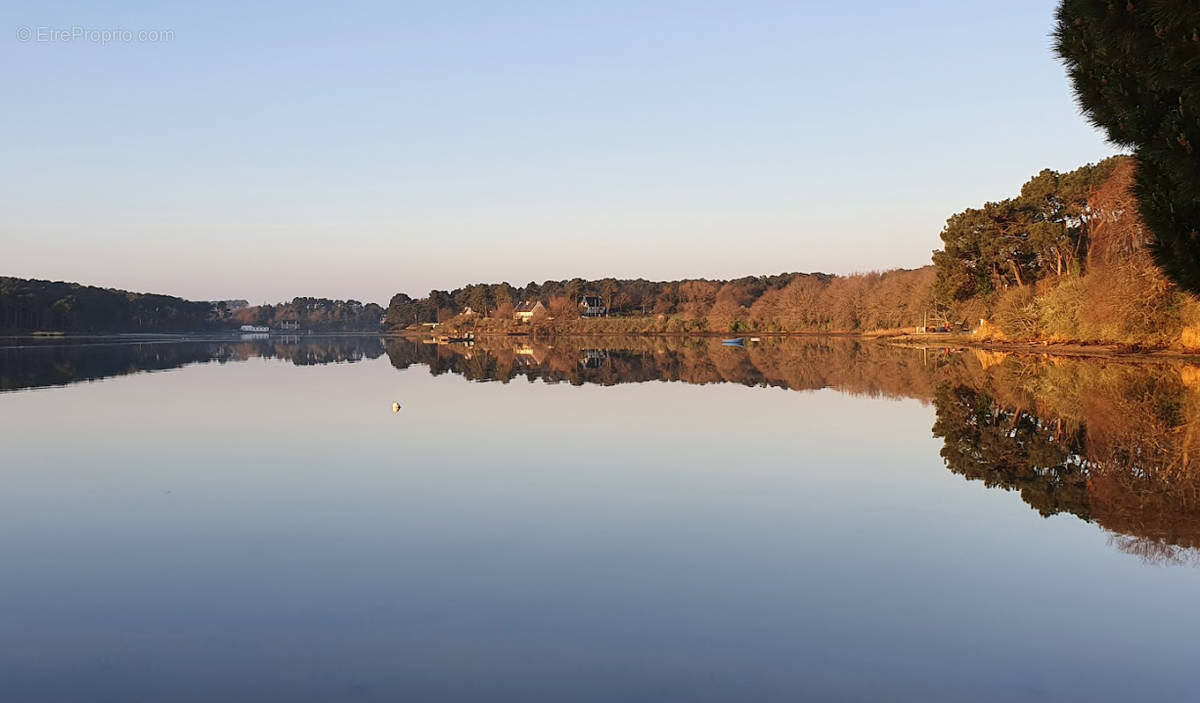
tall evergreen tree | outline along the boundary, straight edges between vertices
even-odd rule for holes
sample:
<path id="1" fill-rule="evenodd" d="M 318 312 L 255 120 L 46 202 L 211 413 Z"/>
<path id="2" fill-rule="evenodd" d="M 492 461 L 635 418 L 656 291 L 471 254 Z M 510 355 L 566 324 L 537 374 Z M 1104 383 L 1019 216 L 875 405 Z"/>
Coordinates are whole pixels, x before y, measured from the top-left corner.
<path id="1" fill-rule="evenodd" d="M 1200 294 L 1200 171 L 1196 150 L 1200 148 L 1200 4 L 1193 0 L 1063 0 L 1058 8 L 1054 47 L 1065 63 L 1080 106 L 1091 122 L 1105 131 L 1112 142 L 1133 150 L 1139 162 L 1135 185 L 1140 214 L 1155 238 L 1154 257 L 1167 275 L 1184 289 Z"/>

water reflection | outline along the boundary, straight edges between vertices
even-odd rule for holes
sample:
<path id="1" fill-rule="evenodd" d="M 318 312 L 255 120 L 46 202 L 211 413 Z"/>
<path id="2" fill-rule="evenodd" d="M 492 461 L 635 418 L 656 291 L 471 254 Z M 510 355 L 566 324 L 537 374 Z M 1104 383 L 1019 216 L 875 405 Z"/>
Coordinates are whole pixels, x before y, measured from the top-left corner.
<path id="1" fill-rule="evenodd" d="M 1108 530 L 1114 547 L 1154 563 L 1197 563 L 1200 552 L 1200 475 L 1191 467 L 1200 439 L 1200 366 L 1186 363 L 1021 356 L 979 351 L 913 349 L 843 338 L 769 338 L 745 348 L 724 347 L 719 339 L 652 337 L 555 340 L 543 343 L 521 338 L 485 338 L 470 344 L 436 344 L 399 338 L 337 337 L 231 341 L 219 340 L 157 341 L 0 347 L 0 390 L 35 388 L 202 363 L 228 363 L 261 356 L 300 365 L 352 362 L 385 355 L 396 369 L 425 365 L 433 375 L 455 374 L 470 380 L 508 383 L 517 379 L 578 385 L 665 382 L 696 384 L 728 383 L 799 390 L 830 388 L 849 394 L 916 399 L 933 405 L 937 413 L 932 433 L 944 441 L 941 455 L 951 472 L 992 487 L 1013 491 L 1042 516 L 1070 514 Z"/>
<path id="2" fill-rule="evenodd" d="M 241 340 L 207 339 L 144 339 L 129 341 L 114 338 L 80 342 L 64 340 L 10 340 L 0 344 L 0 392 L 68 384 L 142 372 L 168 370 L 199 363 L 222 363 L 243 361 L 257 357 L 281 359 L 296 365 L 307 365 L 350 362 L 377 358 L 384 353 L 383 340 L 374 337 L 300 338 L 302 337 L 268 337 L 264 339 Z"/>
<path id="3" fill-rule="evenodd" d="M 401 370 L 415 364 L 427 365 L 434 374 L 454 373 L 474 381 L 509 382 L 518 378 L 556 383 L 610 385 L 659 381 L 698 384 L 725 383 L 804 390 L 831 388 L 860 396 L 932 399 L 934 390 L 932 370 L 947 362 L 947 355 L 845 338 L 778 338 L 744 348 L 724 346 L 720 339 L 691 337 L 608 337 L 559 339 L 547 344 L 508 338 L 484 338 L 471 345 L 453 344 L 422 344 L 403 339 L 389 339 L 385 345 L 392 365 Z"/>
<path id="4" fill-rule="evenodd" d="M 1200 478 L 1191 463 L 1197 449 L 1200 406 L 1200 368 L 1190 364 L 1124 363 L 1114 361 L 1024 357 L 973 351 L 960 356 L 939 378 L 934 433 L 946 441 L 941 454 L 950 470 L 973 480 L 1019 492 L 1025 502 L 1045 516 L 1068 512 L 1110 530 L 1116 547 L 1154 563 L 1195 562 L 1200 540 Z"/>

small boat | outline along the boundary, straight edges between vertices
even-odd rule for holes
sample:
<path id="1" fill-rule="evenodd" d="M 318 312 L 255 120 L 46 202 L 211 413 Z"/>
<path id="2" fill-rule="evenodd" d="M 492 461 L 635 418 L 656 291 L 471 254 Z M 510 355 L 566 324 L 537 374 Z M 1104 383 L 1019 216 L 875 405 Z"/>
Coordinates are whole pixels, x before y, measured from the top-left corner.
<path id="1" fill-rule="evenodd" d="M 726 346 L 744 346 L 745 338 L 741 337 L 736 338 L 726 339 L 722 340 L 722 344 Z"/>

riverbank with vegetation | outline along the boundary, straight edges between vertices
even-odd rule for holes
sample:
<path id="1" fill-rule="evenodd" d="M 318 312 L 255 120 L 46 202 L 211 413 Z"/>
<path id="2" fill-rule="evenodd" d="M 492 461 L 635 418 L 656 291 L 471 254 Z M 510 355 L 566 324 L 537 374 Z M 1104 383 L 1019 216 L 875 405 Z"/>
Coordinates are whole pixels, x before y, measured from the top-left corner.
<path id="1" fill-rule="evenodd" d="M 400 293 L 390 303 L 384 325 L 393 330 L 436 324 L 441 335 L 529 334 L 533 336 L 632 334 L 760 335 L 817 333 L 898 336 L 931 329 L 956 334 L 956 343 L 1014 349 L 1041 344 L 1105 349 L 1107 353 L 1200 352 L 1200 301 L 1168 280 L 1152 259 L 1152 236 L 1139 216 L 1133 186 L 1138 165 L 1132 157 L 1118 156 L 1065 173 L 1043 170 L 1023 185 L 1017 195 L 951 215 L 941 233 L 942 246 L 927 267 L 838 276 L 820 273 L 792 273 L 727 280 L 694 279 L 662 282 L 617 279 L 548 281 L 517 287 L 506 284 L 476 284 L 452 291 L 434 291 L 419 300 Z M 589 316 L 580 311 L 582 300 L 600 300 L 605 316 Z M 520 319 L 523 305 L 536 308 Z"/>
<path id="2" fill-rule="evenodd" d="M 858 332 L 752 332 L 737 337 L 744 343 L 753 346 L 758 343 L 771 344 L 790 339 L 836 339 L 865 342 L 878 342 L 898 347 L 936 350 L 966 349 L 1009 354 L 1082 358 L 1110 358 L 1158 360 L 1171 359 L 1200 361 L 1200 350 L 1140 344 L 1070 342 L 1066 341 L 1015 341 L 971 333 L 922 332 L 915 328 Z M 612 325 L 574 325 L 568 329 L 529 326 L 486 325 L 465 331 L 448 325 L 407 329 L 391 332 L 388 336 L 403 337 L 412 341 L 451 345 L 469 342 L 487 345 L 572 343 L 588 339 L 603 343 L 619 340 L 643 339 L 649 341 L 660 339 L 701 343 L 729 339 L 731 334 L 722 332 L 622 331 Z"/>

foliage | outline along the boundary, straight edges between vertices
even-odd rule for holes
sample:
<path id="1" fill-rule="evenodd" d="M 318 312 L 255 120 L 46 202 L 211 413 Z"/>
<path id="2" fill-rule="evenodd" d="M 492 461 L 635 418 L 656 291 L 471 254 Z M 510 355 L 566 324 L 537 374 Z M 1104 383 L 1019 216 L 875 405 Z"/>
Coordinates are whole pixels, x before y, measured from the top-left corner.
<path id="1" fill-rule="evenodd" d="M 1140 162 L 1134 187 L 1142 217 L 1154 236 L 1152 254 L 1168 277 L 1186 290 L 1200 294 L 1200 174 L 1195 151 L 1200 145 L 1200 6 L 1192 0 L 1128 0 L 1122 3 L 1103 0 L 1063 0 L 1058 9 L 1055 36 L 1056 51 L 1063 58 L 1079 104 L 1088 118 L 1116 144 L 1132 149 Z"/>
<path id="2" fill-rule="evenodd" d="M 278 326 L 284 320 L 296 320 L 302 329 L 378 331 L 385 310 L 377 304 L 302 297 L 278 305 L 247 306 L 243 300 L 211 301 L 190 301 L 177 297 L 87 286 L 75 283 L 0 277 L 0 331 L 51 331 L 69 333 L 158 332 L 180 333 L 227 329 L 243 324 Z"/>
<path id="3" fill-rule="evenodd" d="M 235 312 L 233 318 L 240 324 L 251 324 L 279 327 L 283 321 L 295 321 L 303 330 L 338 331 L 378 331 L 386 311 L 376 303 L 365 303 L 355 300 L 335 300 L 323 298 L 298 297 L 287 303 L 247 307 Z"/>
<path id="4" fill-rule="evenodd" d="M 1128 161 L 1128 157 L 1113 157 L 1097 164 L 1085 166 L 1065 174 L 1046 169 L 1024 184 L 1018 196 L 967 210 L 951 216 L 941 234 L 943 248 L 932 255 L 938 276 L 934 289 L 935 298 L 945 306 L 1052 277 L 1057 278 L 1078 273 L 1087 251 L 1087 232 L 1098 214 L 1088 205 L 1093 192 L 1112 175 L 1115 169 Z"/>
<path id="5" fill-rule="evenodd" d="M 1199 342 L 1187 330 L 1200 329 L 1200 318 L 1193 298 L 1171 283 L 1152 259 L 1153 240 L 1141 218 L 1135 193 L 1138 164 L 1132 157 L 1115 157 L 1065 174 L 1044 171 L 1026 184 L 1018 197 L 952 216 L 943 232 L 944 249 L 934 253 L 937 270 L 934 294 L 939 304 L 960 320 L 988 319 L 1007 339 L 1116 343 L 1149 347 L 1197 348 Z"/>
<path id="6" fill-rule="evenodd" d="M 180 332 L 206 329 L 218 323 L 227 310 L 224 304 L 190 301 L 172 296 L 141 293 L 62 282 L 4 277 L 0 277 L 0 330 L 17 331 L 52 331 L 76 333 L 113 332 Z"/>
<path id="7" fill-rule="evenodd" d="M 848 332 L 920 326 L 932 303 L 933 266 L 914 270 L 897 270 L 845 276 L 793 273 L 726 280 L 692 279 L 656 283 L 642 279 L 614 279 L 532 282 L 520 288 L 476 284 L 452 291 L 432 291 L 427 298 L 413 299 L 403 293 L 394 297 L 387 314 L 387 324 L 396 329 L 417 323 L 440 321 L 437 311 L 449 305 L 457 316 L 449 319 L 452 326 L 492 330 L 504 329 L 503 325 L 461 315 L 469 307 L 473 312 L 507 310 L 515 302 L 542 300 L 549 314 L 534 325 L 546 331 L 634 333 L 664 332 L 668 333 L 778 331 Z M 583 295 L 598 295 L 606 301 L 610 316 L 602 320 L 580 320 L 578 302 Z M 510 313 L 493 317 L 512 318 Z"/>

